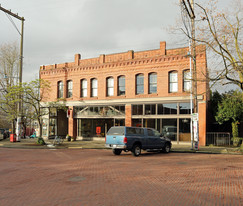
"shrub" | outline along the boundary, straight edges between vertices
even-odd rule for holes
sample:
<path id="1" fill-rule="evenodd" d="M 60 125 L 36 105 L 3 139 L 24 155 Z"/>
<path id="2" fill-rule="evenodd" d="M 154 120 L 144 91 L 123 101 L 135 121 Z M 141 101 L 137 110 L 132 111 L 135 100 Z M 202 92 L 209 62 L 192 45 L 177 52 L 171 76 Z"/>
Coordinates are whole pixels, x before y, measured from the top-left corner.
<path id="1" fill-rule="evenodd" d="M 41 137 L 40 136 L 37 140 L 37 143 L 43 145 L 45 145 L 45 142 L 43 138 Z"/>

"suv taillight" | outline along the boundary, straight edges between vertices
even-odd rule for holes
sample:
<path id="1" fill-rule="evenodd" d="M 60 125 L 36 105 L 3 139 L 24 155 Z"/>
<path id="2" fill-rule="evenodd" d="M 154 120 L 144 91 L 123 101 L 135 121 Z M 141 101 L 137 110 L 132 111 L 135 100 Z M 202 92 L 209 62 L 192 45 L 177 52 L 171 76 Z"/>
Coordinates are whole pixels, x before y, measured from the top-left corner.
<path id="1" fill-rule="evenodd" d="M 127 138 L 125 136 L 123 142 L 124 143 L 126 144 L 127 142 Z"/>

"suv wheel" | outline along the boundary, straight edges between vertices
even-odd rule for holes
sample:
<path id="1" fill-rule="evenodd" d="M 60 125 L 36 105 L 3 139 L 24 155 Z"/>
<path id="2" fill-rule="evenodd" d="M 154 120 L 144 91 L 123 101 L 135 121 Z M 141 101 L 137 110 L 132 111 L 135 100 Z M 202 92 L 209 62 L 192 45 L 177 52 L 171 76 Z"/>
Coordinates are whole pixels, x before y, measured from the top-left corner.
<path id="1" fill-rule="evenodd" d="M 118 149 L 114 149 L 112 150 L 114 155 L 120 155 L 122 151 L 123 150 Z"/>
<path id="2" fill-rule="evenodd" d="M 171 147 L 169 143 L 166 143 L 164 147 L 162 149 L 163 152 L 168 153 L 170 152 Z"/>
<path id="3" fill-rule="evenodd" d="M 132 152 L 133 156 L 139 156 L 141 153 L 141 146 L 139 145 L 134 145 L 132 149 Z"/>

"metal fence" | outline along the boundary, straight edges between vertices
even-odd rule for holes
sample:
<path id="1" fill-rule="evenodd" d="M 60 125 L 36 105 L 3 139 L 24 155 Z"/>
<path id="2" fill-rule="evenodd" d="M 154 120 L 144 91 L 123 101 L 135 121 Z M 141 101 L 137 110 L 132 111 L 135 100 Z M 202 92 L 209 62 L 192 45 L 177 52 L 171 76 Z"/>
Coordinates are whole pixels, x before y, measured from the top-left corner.
<path id="1" fill-rule="evenodd" d="M 231 140 L 230 133 L 222 132 L 210 132 L 206 134 L 206 145 L 211 145 L 211 144 L 215 146 L 220 146 L 231 145 Z"/>

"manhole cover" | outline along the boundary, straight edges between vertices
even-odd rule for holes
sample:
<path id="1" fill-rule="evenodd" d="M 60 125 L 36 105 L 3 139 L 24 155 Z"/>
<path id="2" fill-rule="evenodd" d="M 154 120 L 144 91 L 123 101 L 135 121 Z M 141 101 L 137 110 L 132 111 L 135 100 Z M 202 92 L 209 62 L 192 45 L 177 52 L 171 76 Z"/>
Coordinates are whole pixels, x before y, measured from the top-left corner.
<path id="1" fill-rule="evenodd" d="M 69 181 L 74 182 L 80 182 L 84 180 L 85 180 L 85 178 L 81 176 L 77 176 L 69 178 Z"/>
<path id="2" fill-rule="evenodd" d="M 188 163 L 186 162 L 177 162 L 177 164 L 181 164 L 184 165 Z"/>

